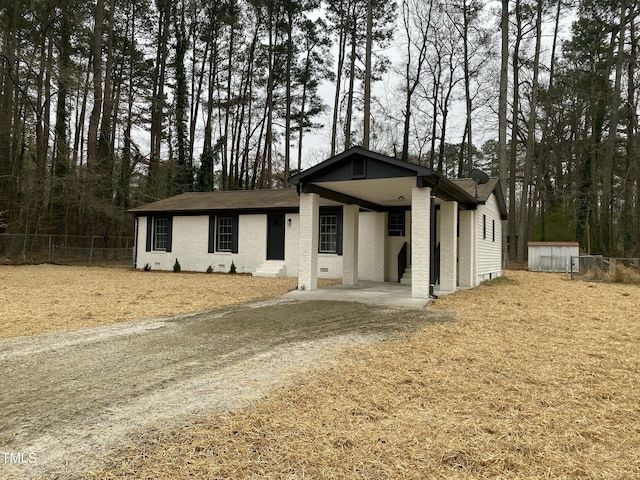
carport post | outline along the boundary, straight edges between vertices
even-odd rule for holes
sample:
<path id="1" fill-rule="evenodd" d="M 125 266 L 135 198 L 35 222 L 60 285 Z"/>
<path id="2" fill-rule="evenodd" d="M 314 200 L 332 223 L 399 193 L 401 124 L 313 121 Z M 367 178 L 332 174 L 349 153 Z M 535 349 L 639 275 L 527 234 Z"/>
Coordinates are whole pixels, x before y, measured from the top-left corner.
<path id="1" fill-rule="evenodd" d="M 444 292 L 455 292 L 457 284 L 457 256 L 458 252 L 457 241 L 457 225 L 458 203 L 454 201 L 445 202 L 441 205 L 440 218 L 440 290 Z"/>
<path id="2" fill-rule="evenodd" d="M 429 298 L 430 290 L 430 260 L 431 250 L 430 246 L 431 226 L 431 188 L 427 187 L 413 187 L 412 191 L 411 212 L 412 268 L 412 297 L 419 298 Z"/>
<path id="3" fill-rule="evenodd" d="M 343 274 L 342 283 L 345 285 L 356 285 L 358 281 L 358 235 L 359 209 L 359 205 L 344 205 L 343 210 Z"/>
<path id="4" fill-rule="evenodd" d="M 300 193 L 300 206 L 299 213 L 300 217 L 299 240 L 299 245 L 298 290 L 317 290 L 318 264 L 319 208 L 319 195 L 312 193 Z"/>
<path id="5" fill-rule="evenodd" d="M 476 255 L 475 251 L 476 237 L 476 210 L 459 210 L 459 224 L 460 228 L 459 237 L 459 286 L 463 288 L 470 288 L 476 286 Z"/>

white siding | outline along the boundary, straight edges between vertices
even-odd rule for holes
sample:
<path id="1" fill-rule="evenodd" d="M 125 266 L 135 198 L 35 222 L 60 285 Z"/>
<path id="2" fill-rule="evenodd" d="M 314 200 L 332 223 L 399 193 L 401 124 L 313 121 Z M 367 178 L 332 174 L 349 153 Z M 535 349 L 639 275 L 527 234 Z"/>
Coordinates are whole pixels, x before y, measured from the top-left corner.
<path id="1" fill-rule="evenodd" d="M 502 222 L 500 218 L 499 208 L 495 195 L 491 194 L 485 205 L 480 205 L 477 210 L 477 223 L 478 259 L 478 283 L 497 277 L 502 275 Z"/>

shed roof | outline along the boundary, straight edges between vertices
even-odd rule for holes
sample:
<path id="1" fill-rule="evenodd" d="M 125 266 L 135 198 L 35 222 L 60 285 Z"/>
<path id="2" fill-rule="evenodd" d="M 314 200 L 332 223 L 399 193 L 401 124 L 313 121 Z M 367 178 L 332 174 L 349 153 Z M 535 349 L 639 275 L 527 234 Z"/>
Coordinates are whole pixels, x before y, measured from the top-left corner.
<path id="1" fill-rule="evenodd" d="M 561 246 L 572 247 L 579 247 L 579 243 L 577 242 L 553 242 L 532 241 L 528 242 L 528 247 L 534 246 L 547 247 L 558 246 L 563 247 Z"/>

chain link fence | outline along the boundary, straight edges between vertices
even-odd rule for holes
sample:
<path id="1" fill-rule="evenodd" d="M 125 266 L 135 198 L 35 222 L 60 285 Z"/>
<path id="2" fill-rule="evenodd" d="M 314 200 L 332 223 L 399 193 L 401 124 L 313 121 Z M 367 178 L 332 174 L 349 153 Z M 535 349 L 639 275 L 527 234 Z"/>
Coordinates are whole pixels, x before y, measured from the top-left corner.
<path id="1" fill-rule="evenodd" d="M 603 281 L 625 283 L 640 283 L 640 258 L 627 258 L 605 257 L 601 255 L 586 255 L 582 256 L 572 256 L 570 261 L 571 273 L 571 279 L 576 279 L 590 281 Z"/>
<path id="2" fill-rule="evenodd" d="M 134 241 L 133 237 L 117 237 L 42 235 L 0 234 L 0 263 L 7 264 L 27 264 L 50 263 L 76 265 L 103 266 L 120 266 L 127 267 L 132 265 Z"/>
<path id="3" fill-rule="evenodd" d="M 570 271 L 572 280 L 577 279 L 588 281 L 604 281 L 604 257 L 601 255 L 583 255 L 579 256 L 570 256 Z"/>

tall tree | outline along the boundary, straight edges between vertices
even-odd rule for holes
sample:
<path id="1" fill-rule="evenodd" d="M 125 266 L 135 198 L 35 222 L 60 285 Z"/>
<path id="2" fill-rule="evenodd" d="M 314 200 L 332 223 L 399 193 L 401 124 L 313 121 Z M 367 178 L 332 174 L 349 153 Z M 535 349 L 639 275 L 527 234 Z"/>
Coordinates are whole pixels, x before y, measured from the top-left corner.
<path id="1" fill-rule="evenodd" d="M 175 183 L 173 189 L 174 193 L 181 193 L 193 190 L 193 170 L 192 159 L 190 155 L 191 149 L 189 145 L 189 134 L 187 125 L 188 121 L 189 101 L 188 83 L 186 74 L 185 59 L 189 47 L 185 21 L 185 5 L 184 0 L 174 6 L 175 56 L 174 60 L 175 78 L 175 112 L 177 159 Z"/>
<path id="2" fill-rule="evenodd" d="M 425 2 L 418 0 L 402 0 L 402 10 L 403 32 L 406 37 L 404 77 L 404 90 L 405 98 L 403 116 L 403 129 L 401 157 L 404 161 L 409 161 L 409 152 L 414 93 L 422 80 L 422 72 L 425 67 L 428 51 L 428 40 L 431 28 L 431 18 L 434 5 L 434 1 Z"/>
<path id="3" fill-rule="evenodd" d="M 534 154 L 534 149 L 536 148 L 537 105 L 539 82 L 540 59 L 542 32 L 542 20 L 544 4 L 543 0 L 536 0 L 535 9 L 535 23 L 533 27 L 535 34 L 535 40 L 531 89 L 529 107 L 529 116 L 527 124 L 527 134 L 526 147 L 524 159 L 524 169 L 521 193 L 519 218 L 520 232 L 518 239 L 517 258 L 522 261 L 526 258 L 525 253 L 527 241 L 532 231 L 530 227 L 530 207 L 529 203 L 533 168 Z"/>
<path id="4" fill-rule="evenodd" d="M 503 191 L 507 191 L 508 160 L 507 155 L 507 109 L 509 45 L 509 0 L 502 0 L 500 21 L 501 41 L 500 66 L 499 94 L 498 105 L 498 150 L 497 155 L 499 180 L 502 186 Z M 512 218 L 507 227 L 502 229 L 503 234 L 502 245 L 505 250 L 510 243 L 515 241 L 515 224 Z M 503 258 L 507 258 L 506 252 L 503 251 Z M 509 193 L 509 200 L 511 208 L 511 193 Z M 506 237 L 508 232 L 509 238 Z"/>

